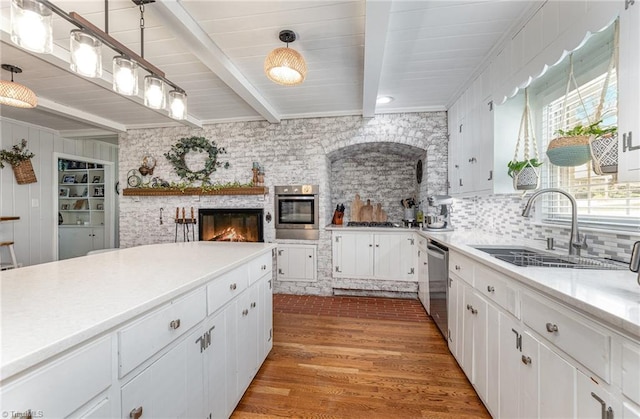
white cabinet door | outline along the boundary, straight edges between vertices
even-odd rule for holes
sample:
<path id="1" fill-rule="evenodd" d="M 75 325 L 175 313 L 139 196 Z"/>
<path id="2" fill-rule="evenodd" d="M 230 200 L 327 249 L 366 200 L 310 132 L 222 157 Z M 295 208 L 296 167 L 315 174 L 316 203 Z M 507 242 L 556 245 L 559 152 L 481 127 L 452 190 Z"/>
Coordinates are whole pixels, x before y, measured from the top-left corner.
<path id="1" fill-rule="evenodd" d="M 241 311 L 239 308 L 240 304 L 240 296 L 230 302 L 224 309 L 225 330 L 227 331 L 226 348 L 226 356 L 227 360 L 225 370 L 225 384 L 227 388 L 226 393 L 226 404 L 229 415 L 240 398 L 240 394 L 238 390 L 238 363 L 240 358 L 238 352 L 240 340 L 238 333 L 234 331 L 239 330 Z"/>
<path id="2" fill-rule="evenodd" d="M 457 196 L 460 192 L 459 179 L 461 175 L 460 170 L 460 137 L 458 131 L 458 116 L 460 104 L 460 100 L 457 100 L 448 111 L 448 192 L 449 195 Z"/>
<path id="3" fill-rule="evenodd" d="M 278 280 L 314 281 L 316 278 L 316 255 L 315 246 L 309 245 L 285 245 L 278 245 L 277 260 L 277 266 Z"/>
<path id="4" fill-rule="evenodd" d="M 272 279 L 271 275 L 267 275 L 259 281 L 260 294 L 259 329 L 259 364 L 261 364 L 268 355 L 272 348 L 273 344 L 273 318 L 272 314 L 273 310 L 273 298 Z"/>
<path id="5" fill-rule="evenodd" d="M 498 415 L 499 409 L 499 372 L 501 360 L 499 352 L 500 350 L 500 329 L 499 310 L 490 304 L 486 304 L 487 311 L 486 332 L 486 341 L 487 363 L 486 367 L 487 383 L 485 402 L 490 412 L 494 417 Z"/>
<path id="6" fill-rule="evenodd" d="M 640 3 L 636 2 L 620 12 L 620 37 L 619 64 L 618 68 L 619 80 L 618 98 L 619 102 L 618 140 L 619 154 L 618 180 L 622 182 L 640 181 L 640 121 L 638 117 L 640 113 L 640 79 L 638 75 L 640 71 L 640 54 L 638 54 L 638 45 L 640 45 Z"/>
<path id="7" fill-rule="evenodd" d="M 471 384 L 474 384 L 473 367 L 473 338 L 474 340 L 473 327 L 474 319 L 471 310 L 473 299 L 473 289 L 461 281 L 459 284 L 459 291 L 463 297 L 463 303 L 460 308 L 459 314 L 462 320 L 461 323 L 461 347 L 462 351 L 461 356 L 462 362 L 461 366 Z"/>
<path id="8" fill-rule="evenodd" d="M 194 404 L 198 399 L 203 400 L 197 393 L 202 391 L 202 359 L 199 354 L 194 356 L 194 351 L 199 351 L 194 343 L 202 330 L 198 329 L 122 387 L 121 392 L 122 417 L 130 417 L 131 412 L 141 409 L 143 417 L 168 417 L 179 418 L 194 417 L 192 413 L 202 416 L 203 408 Z M 194 377 L 199 377 L 194 382 Z"/>
<path id="9" fill-rule="evenodd" d="M 470 297 L 470 316 L 472 331 L 472 345 L 470 345 L 472 351 L 472 358 L 471 369 L 473 377 L 472 382 L 477 392 L 483 400 L 487 401 L 488 389 L 488 357 L 487 346 L 488 332 L 487 328 L 488 312 L 488 306 L 487 302 L 472 290 Z M 465 337 L 469 335 L 465 332 Z M 469 345 L 465 345 L 466 350 Z"/>
<path id="10" fill-rule="evenodd" d="M 525 331 L 521 336 L 521 361 L 519 378 L 520 382 L 518 408 L 520 418 L 538 418 L 540 410 L 539 378 L 540 356 L 539 343 L 531 334 Z M 550 385 L 554 387 L 555 383 Z"/>
<path id="11" fill-rule="evenodd" d="M 233 332 L 226 331 L 226 318 L 227 310 L 222 310 L 216 315 L 205 320 L 203 338 L 208 346 L 202 350 L 204 357 L 204 366 L 206 386 L 204 387 L 207 396 L 205 403 L 208 408 L 207 414 L 211 414 L 211 418 L 228 417 L 232 406 L 227 405 L 228 399 L 227 392 L 233 392 L 231 386 L 226 385 L 225 379 L 228 375 L 226 370 L 229 366 L 227 360 L 228 359 L 227 352 L 228 345 L 227 340 Z M 195 342 L 200 348 L 202 342 Z M 207 417 L 205 415 L 197 417 Z"/>
<path id="12" fill-rule="evenodd" d="M 392 279 L 407 280 L 416 278 L 415 267 L 415 240 L 413 234 L 406 234 L 392 233 L 386 234 L 377 232 L 374 236 L 375 249 L 374 247 L 374 274 L 376 278 L 385 279 Z"/>
<path id="13" fill-rule="evenodd" d="M 418 251 L 418 296 L 428 314 L 430 313 L 429 288 L 428 263 L 428 259 L 426 251 L 422 249 Z"/>
<path id="14" fill-rule="evenodd" d="M 520 349 L 521 341 L 521 329 L 520 324 L 516 322 L 509 316 L 503 313 L 499 313 L 499 354 L 500 358 L 499 375 L 499 388 L 500 396 L 498 417 L 503 418 L 519 418 L 520 382 L 521 384 L 520 370 L 522 363 L 521 358 L 522 354 Z"/>
<path id="15" fill-rule="evenodd" d="M 493 103 L 491 97 L 486 97 L 476 108 L 479 115 L 479 127 L 473 142 L 473 154 L 471 163 L 473 170 L 474 192 L 489 192 L 493 190 L 494 140 Z"/>
<path id="16" fill-rule="evenodd" d="M 59 252 L 58 259 L 62 260 L 86 255 L 91 250 L 93 250 L 93 228 L 77 227 L 59 227 Z"/>
<path id="17" fill-rule="evenodd" d="M 238 352 L 237 365 L 238 374 L 237 387 L 238 396 L 243 394 L 257 370 L 258 360 L 258 339 L 259 289 L 258 283 L 254 283 L 239 299 L 238 309 L 238 326 L 237 330 L 238 341 L 237 354 Z"/>
<path id="18" fill-rule="evenodd" d="M 461 320 L 463 314 L 461 296 L 459 285 L 459 279 L 449 273 L 449 289 L 447 301 L 448 319 L 448 344 L 450 352 L 452 353 L 457 360 L 459 364 L 462 364 L 460 340 Z"/>
<path id="19" fill-rule="evenodd" d="M 369 233 L 346 233 L 342 232 L 333 236 L 333 277 L 358 278 L 371 278 L 373 275 L 373 234 Z"/>
<path id="20" fill-rule="evenodd" d="M 539 342 L 539 354 L 540 358 L 539 367 L 539 372 L 540 388 L 539 392 L 540 402 L 540 418 L 547 418 L 555 417 L 559 418 L 571 418 L 575 416 L 574 408 L 576 389 L 575 385 L 576 379 L 576 368 L 569 363 L 552 350 L 543 344 Z"/>
<path id="21" fill-rule="evenodd" d="M 577 371 L 577 408 L 576 417 L 582 419 L 588 419 L 615 418 L 620 416 L 622 411 L 622 403 L 601 386 L 580 371 Z"/>

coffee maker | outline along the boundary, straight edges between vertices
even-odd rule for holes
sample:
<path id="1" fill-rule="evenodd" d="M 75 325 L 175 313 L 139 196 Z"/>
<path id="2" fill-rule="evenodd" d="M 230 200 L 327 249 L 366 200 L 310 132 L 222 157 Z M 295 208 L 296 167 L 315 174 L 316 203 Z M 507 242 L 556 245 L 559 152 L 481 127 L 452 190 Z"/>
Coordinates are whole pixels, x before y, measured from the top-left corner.
<path id="1" fill-rule="evenodd" d="M 430 213 L 426 217 L 426 225 L 425 230 L 430 231 L 453 231 L 454 229 L 452 225 L 450 216 L 451 212 L 451 206 L 453 203 L 453 197 L 446 195 L 434 195 L 429 197 L 428 198 L 428 204 L 430 208 L 434 208 L 434 210 L 427 211 Z"/>

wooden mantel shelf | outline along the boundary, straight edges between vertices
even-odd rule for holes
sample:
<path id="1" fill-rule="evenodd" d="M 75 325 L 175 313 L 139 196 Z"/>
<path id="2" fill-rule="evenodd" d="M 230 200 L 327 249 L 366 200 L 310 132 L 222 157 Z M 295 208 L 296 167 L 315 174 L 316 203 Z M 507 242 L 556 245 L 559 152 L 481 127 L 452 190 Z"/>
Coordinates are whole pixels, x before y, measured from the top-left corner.
<path id="1" fill-rule="evenodd" d="M 123 196 L 182 196 L 205 195 L 268 195 L 269 187 L 232 187 L 213 190 L 206 190 L 204 191 L 200 188 L 187 188 L 183 189 L 161 188 L 127 188 L 123 190 Z"/>

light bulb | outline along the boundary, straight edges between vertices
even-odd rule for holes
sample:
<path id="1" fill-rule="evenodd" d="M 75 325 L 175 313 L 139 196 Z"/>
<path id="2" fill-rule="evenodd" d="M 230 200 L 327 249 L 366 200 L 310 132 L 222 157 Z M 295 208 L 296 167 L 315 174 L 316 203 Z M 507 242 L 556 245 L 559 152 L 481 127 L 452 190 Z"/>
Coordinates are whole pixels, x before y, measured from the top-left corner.
<path id="1" fill-rule="evenodd" d="M 11 38 L 12 42 L 28 50 L 39 53 L 51 53 L 52 49 L 52 13 L 50 9 L 38 2 L 31 0 L 12 0 L 11 9 Z"/>
<path id="2" fill-rule="evenodd" d="M 91 35 L 80 30 L 72 30 L 70 34 L 70 52 L 71 58 L 70 66 L 71 70 L 86 77 L 100 77 L 102 73 L 101 41 Z"/>
<path id="3" fill-rule="evenodd" d="M 138 93 L 137 73 L 138 65 L 135 61 L 129 59 L 123 56 L 116 56 L 113 60 L 113 90 L 118 93 L 125 95 L 137 95 Z"/>
<path id="4" fill-rule="evenodd" d="M 147 107 L 154 109 L 161 109 L 165 107 L 165 89 L 163 81 L 159 78 L 155 76 L 146 76 L 144 81 L 145 85 L 144 102 Z"/>
<path id="5" fill-rule="evenodd" d="M 169 108 L 169 116 L 175 119 L 181 120 L 186 118 L 187 95 L 183 91 L 177 90 L 173 90 L 169 92 L 169 99 L 170 103 Z"/>

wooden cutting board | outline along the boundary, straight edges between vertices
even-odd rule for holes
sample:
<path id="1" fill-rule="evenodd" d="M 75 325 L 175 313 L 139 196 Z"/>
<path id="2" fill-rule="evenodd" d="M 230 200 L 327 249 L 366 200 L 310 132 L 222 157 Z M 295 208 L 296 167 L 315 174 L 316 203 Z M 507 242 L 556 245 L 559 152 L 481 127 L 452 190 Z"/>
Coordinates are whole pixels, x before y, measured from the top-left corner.
<path id="1" fill-rule="evenodd" d="M 360 211 L 363 205 L 363 203 L 360 198 L 360 194 L 356 194 L 355 197 L 354 201 L 352 202 L 350 211 L 351 211 L 350 217 L 350 221 L 354 221 L 355 222 L 360 221 Z"/>
<path id="2" fill-rule="evenodd" d="M 368 199 L 365 205 L 364 204 L 360 210 L 360 212 L 359 221 L 366 222 L 374 221 L 373 220 L 373 207 L 371 204 L 370 200 Z"/>

